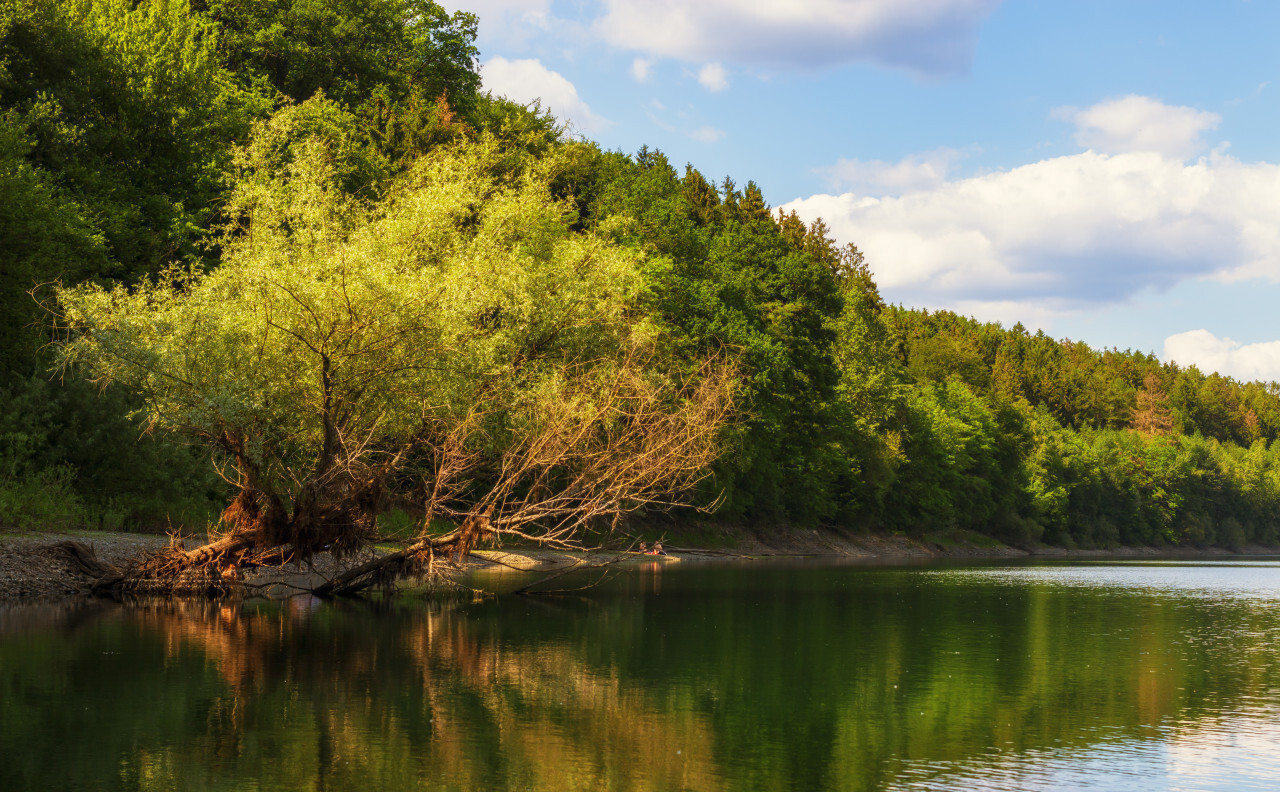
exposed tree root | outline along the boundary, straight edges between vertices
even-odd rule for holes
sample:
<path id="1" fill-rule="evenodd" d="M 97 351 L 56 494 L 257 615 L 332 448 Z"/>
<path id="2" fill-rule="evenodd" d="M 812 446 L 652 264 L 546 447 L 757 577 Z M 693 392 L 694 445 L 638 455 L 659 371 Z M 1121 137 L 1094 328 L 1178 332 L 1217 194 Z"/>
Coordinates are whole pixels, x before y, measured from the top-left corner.
<path id="1" fill-rule="evenodd" d="M 243 589 L 243 571 L 263 567 L 280 567 L 293 562 L 304 562 L 325 551 L 337 558 L 346 557 L 369 545 L 373 523 L 369 488 L 346 488 L 340 498 L 321 499 L 309 489 L 287 510 L 276 495 L 251 487 L 242 489 L 221 516 L 221 524 L 229 528 L 229 532 L 189 551 L 177 539 L 161 550 L 141 557 L 127 568 L 99 576 L 96 592 L 107 594 L 202 594 L 219 597 Z"/>
<path id="2" fill-rule="evenodd" d="M 248 569 L 283 566 L 294 561 L 305 560 L 292 545 L 262 546 L 263 536 L 259 531 L 241 530 L 189 551 L 176 541 L 159 551 L 143 556 L 123 570 L 99 564 L 87 548 L 65 550 L 69 557 L 80 559 L 86 573 L 98 580 L 92 589 L 99 595 L 139 594 L 191 594 L 222 596 L 244 589 L 243 572 Z M 370 587 L 389 586 L 399 579 L 429 576 L 466 555 L 485 532 L 487 521 L 483 516 L 464 521 L 463 527 L 441 536 L 422 539 L 402 550 L 372 559 L 343 572 L 311 591 L 318 596 L 342 596 L 355 594 Z"/>
<path id="3" fill-rule="evenodd" d="M 585 362 L 565 366 L 554 395 L 540 400 L 537 413 L 519 433 L 493 428 L 494 415 L 478 407 L 461 416 L 424 414 L 420 437 L 376 456 L 326 418 L 323 447 L 310 470 L 265 469 L 252 452 L 249 435 L 223 431 L 214 444 L 230 458 L 238 493 L 219 520 L 226 533 L 191 551 L 176 542 L 117 573 L 103 573 L 96 588 L 105 593 L 200 593 L 216 596 L 243 590 L 245 569 L 308 562 L 322 552 L 342 561 L 371 548 L 377 532 L 377 517 L 398 502 L 419 503 L 421 534 L 411 546 L 346 570 L 314 590 L 321 596 L 347 595 L 407 577 L 430 576 L 465 557 L 478 542 L 505 537 L 557 548 L 572 548 L 581 532 L 595 527 L 616 526 L 627 512 L 674 507 L 704 476 L 719 447 L 717 437 L 732 405 L 732 368 L 710 359 L 701 375 L 676 391 L 650 381 L 644 361 L 629 353 L 607 376 L 596 377 Z M 443 536 L 428 535 L 432 525 L 448 521 L 459 527 Z"/>
<path id="4" fill-rule="evenodd" d="M 370 589 L 390 589 L 396 582 L 408 579 L 427 580 L 438 586 L 458 585 L 451 574 L 461 569 L 460 562 L 479 535 L 473 524 L 437 537 L 424 538 L 398 551 L 372 558 L 342 571 L 315 587 L 277 580 L 247 584 L 242 573 L 245 569 L 281 567 L 293 560 L 292 550 L 283 546 L 263 550 L 256 547 L 250 536 L 232 535 L 188 551 L 177 542 L 154 553 L 144 555 L 122 569 L 99 562 L 91 549 L 79 543 L 65 542 L 53 548 L 72 563 L 78 571 L 95 580 L 91 590 L 96 595 L 117 598 L 123 595 L 189 595 L 215 598 L 239 594 L 253 594 L 277 586 L 322 597 L 356 596 Z M 599 564 L 579 560 L 510 592 L 514 594 L 547 593 L 537 591 L 543 586 L 572 572 L 607 568 L 630 557 L 626 553 Z"/>
<path id="5" fill-rule="evenodd" d="M 61 555 L 70 562 L 75 570 L 94 579 L 99 579 L 113 575 L 119 574 L 119 570 L 113 566 L 104 563 L 98 559 L 93 549 L 85 544 L 68 540 L 51 546 L 51 550 Z"/>
<path id="6" fill-rule="evenodd" d="M 255 547 L 254 537 L 246 533 L 233 533 L 189 551 L 176 541 L 156 552 L 144 555 L 125 568 L 99 576 L 93 588 L 94 592 L 101 595 L 137 594 L 201 594 L 216 596 L 232 593 L 240 584 L 240 570 L 247 565 Z"/>

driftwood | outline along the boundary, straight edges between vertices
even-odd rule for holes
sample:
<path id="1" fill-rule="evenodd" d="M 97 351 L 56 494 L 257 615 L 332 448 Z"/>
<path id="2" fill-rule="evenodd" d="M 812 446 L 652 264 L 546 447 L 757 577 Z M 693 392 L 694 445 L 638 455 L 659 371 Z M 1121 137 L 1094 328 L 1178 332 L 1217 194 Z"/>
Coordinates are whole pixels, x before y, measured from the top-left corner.
<path id="1" fill-rule="evenodd" d="M 91 547 L 83 543 L 68 540 L 52 545 L 50 549 L 70 562 L 74 570 L 94 579 L 99 579 L 120 573 L 118 569 L 99 560 Z"/>
<path id="2" fill-rule="evenodd" d="M 107 594 L 118 587 L 125 576 L 124 570 L 101 561 L 92 547 L 81 542 L 67 540 L 50 546 L 48 551 L 68 562 L 74 572 L 89 578 L 91 592 L 98 595 Z"/>

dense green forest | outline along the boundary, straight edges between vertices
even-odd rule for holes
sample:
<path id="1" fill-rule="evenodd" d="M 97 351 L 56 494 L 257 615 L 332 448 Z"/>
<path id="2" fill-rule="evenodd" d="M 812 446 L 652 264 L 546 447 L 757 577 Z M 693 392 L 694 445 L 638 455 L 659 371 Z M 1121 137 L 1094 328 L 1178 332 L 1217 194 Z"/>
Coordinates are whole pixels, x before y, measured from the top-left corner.
<path id="1" fill-rule="evenodd" d="M 1280 385 L 1239 382 L 1130 351 L 1106 350 L 954 315 L 886 305 L 858 249 L 835 244 L 825 226 L 774 212 L 753 181 L 710 180 L 690 164 L 679 170 L 660 151 L 614 152 L 571 136 L 550 114 L 481 92 L 474 41 L 479 20 L 423 0 L 268 0 L 0 0 L 0 525 L 74 525 L 153 530 L 214 520 L 233 492 L 211 467 L 207 449 L 165 431 L 146 395 L 66 349 L 82 325 L 68 318 L 70 295 L 131 295 L 144 303 L 163 288 L 179 292 L 231 262 L 287 253 L 305 275 L 301 237 L 332 222 L 352 235 L 402 216 L 414 200 L 454 200 L 432 184 L 465 184 L 477 192 L 450 216 L 455 229 L 483 228 L 495 195 L 509 196 L 511 217 L 544 229 L 513 242 L 518 253 L 586 245 L 603 263 L 595 280 L 555 251 L 535 256 L 542 294 L 596 282 L 610 291 L 607 308 L 581 300 L 562 310 L 591 312 L 592 340 L 555 338 L 556 349 L 646 337 L 668 376 L 694 372 L 714 359 L 733 359 L 737 416 L 722 432 L 719 459 L 694 496 L 723 522 L 756 526 L 798 525 L 928 534 L 967 529 L 1016 543 L 1041 541 L 1066 546 L 1274 543 L 1280 539 Z M 465 320 L 492 339 L 519 302 L 499 302 Z M 254 236 L 269 215 L 275 237 Z M 526 338 L 510 354 L 543 349 Z"/>

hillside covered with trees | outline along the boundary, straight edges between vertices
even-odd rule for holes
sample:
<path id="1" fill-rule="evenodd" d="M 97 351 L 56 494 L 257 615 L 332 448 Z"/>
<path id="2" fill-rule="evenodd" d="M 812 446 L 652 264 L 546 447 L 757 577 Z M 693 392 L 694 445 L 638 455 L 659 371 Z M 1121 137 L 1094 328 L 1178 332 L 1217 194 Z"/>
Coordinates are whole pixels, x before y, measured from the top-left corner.
<path id="1" fill-rule="evenodd" d="M 343 502 L 374 512 L 405 506 L 449 463 L 469 476 L 439 498 L 448 518 L 521 504 L 533 535 L 569 525 L 549 510 L 548 475 L 597 517 L 680 498 L 716 508 L 712 519 L 758 527 L 795 525 L 919 534 L 965 528 L 1018 544 L 1039 541 L 1070 547 L 1277 543 L 1280 530 L 1280 385 L 1238 382 L 1135 352 L 1098 348 L 958 316 L 885 304 L 857 247 L 836 245 L 825 226 L 771 210 L 758 186 L 675 166 L 659 151 L 613 152 L 571 135 L 550 114 L 481 92 L 474 41 L 479 19 L 420 0 L 305 3 L 294 0 L 0 0 L 0 526 L 75 524 L 149 530 L 215 519 L 233 498 L 263 526 L 279 506 L 315 548 L 336 541 L 319 506 L 302 522 L 302 504 L 337 492 L 333 470 L 344 469 Z M 625 492 L 564 471 L 667 453 L 655 437 L 684 449 L 666 479 L 640 472 Z M 250 477 L 259 502 L 239 499 Z M 688 467 L 713 458 L 706 477 Z"/>

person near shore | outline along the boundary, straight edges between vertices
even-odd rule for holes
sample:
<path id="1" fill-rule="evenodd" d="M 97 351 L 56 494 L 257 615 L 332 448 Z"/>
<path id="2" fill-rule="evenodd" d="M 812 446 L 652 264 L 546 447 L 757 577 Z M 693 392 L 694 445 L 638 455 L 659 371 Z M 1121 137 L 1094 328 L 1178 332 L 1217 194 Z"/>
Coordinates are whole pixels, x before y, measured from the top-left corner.
<path id="1" fill-rule="evenodd" d="M 649 554 L 648 543 L 643 541 L 639 543 L 639 547 L 637 552 L 641 554 Z"/>
<path id="2" fill-rule="evenodd" d="M 649 554 L 657 555 L 661 555 L 665 556 L 667 554 L 663 548 L 661 542 L 655 542 L 653 548 Z"/>

